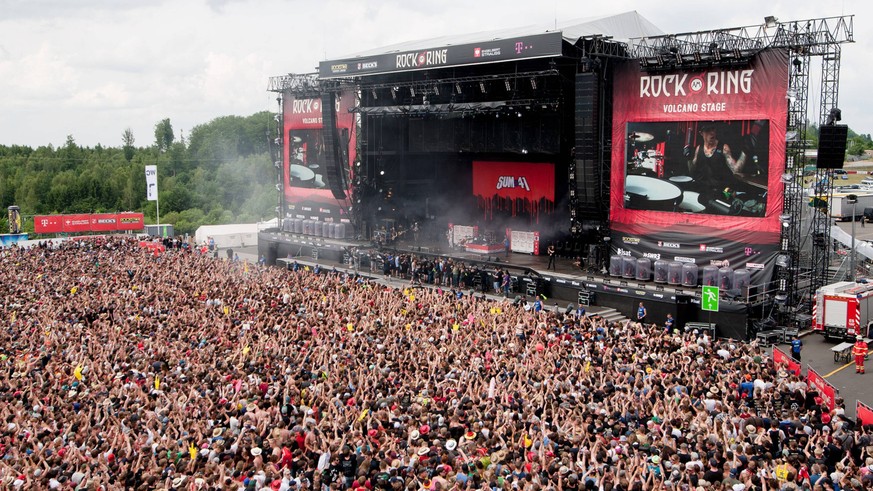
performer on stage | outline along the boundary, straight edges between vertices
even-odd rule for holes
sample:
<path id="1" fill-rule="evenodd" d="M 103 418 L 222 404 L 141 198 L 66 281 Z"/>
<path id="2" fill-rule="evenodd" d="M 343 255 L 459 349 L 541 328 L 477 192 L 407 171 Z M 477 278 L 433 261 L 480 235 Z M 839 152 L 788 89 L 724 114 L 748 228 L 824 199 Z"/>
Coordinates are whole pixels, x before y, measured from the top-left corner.
<path id="1" fill-rule="evenodd" d="M 547 249 L 547 253 L 549 257 L 549 261 L 547 266 L 547 270 L 549 269 L 556 270 L 556 260 L 555 256 L 556 254 L 556 250 L 554 244 L 550 244 Z"/>
<path id="2" fill-rule="evenodd" d="M 721 189 L 734 186 L 736 181 L 736 175 L 742 172 L 746 159 L 745 153 L 741 152 L 738 158 L 734 158 L 729 146 L 719 141 L 717 127 L 713 124 L 708 123 L 701 126 L 700 133 L 703 139 L 703 145 L 698 145 L 696 149 L 690 146 L 685 146 L 685 155 L 689 160 L 689 171 L 694 181 L 707 187 L 715 189 Z"/>

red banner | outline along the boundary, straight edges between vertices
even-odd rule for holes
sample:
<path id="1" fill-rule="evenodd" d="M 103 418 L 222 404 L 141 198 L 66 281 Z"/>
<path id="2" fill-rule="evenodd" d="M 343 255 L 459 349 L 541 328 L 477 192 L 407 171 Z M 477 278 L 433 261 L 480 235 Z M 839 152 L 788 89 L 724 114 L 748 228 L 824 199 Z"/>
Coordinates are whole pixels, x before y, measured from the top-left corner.
<path id="1" fill-rule="evenodd" d="M 118 214 L 118 230 L 142 230 L 144 227 L 144 217 L 142 213 L 133 213 L 127 212 Z"/>
<path id="2" fill-rule="evenodd" d="M 555 191 L 555 178 L 554 163 L 499 162 L 474 161 L 472 173 L 473 183 L 473 194 L 480 200 L 480 206 L 486 210 L 486 218 L 490 218 L 494 210 L 506 207 L 513 215 L 528 213 L 535 217 L 541 212 L 549 213 L 554 209 Z"/>
<path id="3" fill-rule="evenodd" d="M 118 220 L 117 214 L 92 214 L 90 217 L 90 231 L 113 231 L 117 230 Z"/>
<path id="4" fill-rule="evenodd" d="M 800 375 L 801 371 L 801 367 L 800 363 L 799 363 L 782 351 L 774 346 L 772 355 L 775 365 L 785 365 L 788 371 L 795 375 Z"/>
<path id="5" fill-rule="evenodd" d="M 664 233 L 679 233 L 715 237 L 739 243 L 776 244 L 779 238 L 783 187 L 780 181 L 785 163 L 788 73 L 789 62 L 787 52 L 779 50 L 766 50 L 757 55 L 749 66 L 701 71 L 648 72 L 641 69 L 638 62 L 629 62 L 617 69 L 613 116 L 610 213 L 613 229 L 626 234 L 654 236 L 653 240 L 676 241 L 671 238 L 659 238 Z"/>
<path id="6" fill-rule="evenodd" d="M 62 230 L 64 233 L 85 232 L 90 231 L 91 224 L 90 221 L 90 215 L 86 214 L 72 214 L 70 215 L 63 215 L 62 220 Z"/>
<path id="7" fill-rule="evenodd" d="M 34 223 L 35 233 L 40 234 L 45 234 L 62 233 L 62 220 L 63 216 L 59 215 L 38 216 L 40 215 L 34 217 Z"/>
<path id="8" fill-rule="evenodd" d="M 120 214 L 110 213 L 35 216 L 34 221 L 36 234 L 68 233 L 125 231 L 142 230 L 144 226 L 144 217 L 142 213 L 125 212 Z"/>
<path id="9" fill-rule="evenodd" d="M 873 408 L 865 404 L 860 401 L 856 401 L 856 419 L 863 425 L 869 425 L 873 424 Z"/>
<path id="10" fill-rule="evenodd" d="M 830 410 L 833 410 L 835 406 L 836 388 L 825 380 L 813 369 L 810 366 L 807 371 L 807 376 L 810 387 L 814 388 L 819 392 L 819 396 L 824 400 Z"/>

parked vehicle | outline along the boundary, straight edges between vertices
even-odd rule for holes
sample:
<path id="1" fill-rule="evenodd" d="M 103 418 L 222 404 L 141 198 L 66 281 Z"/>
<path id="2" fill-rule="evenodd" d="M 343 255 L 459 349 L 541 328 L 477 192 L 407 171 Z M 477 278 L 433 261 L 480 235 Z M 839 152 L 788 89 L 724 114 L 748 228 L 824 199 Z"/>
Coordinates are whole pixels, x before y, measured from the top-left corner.
<path id="1" fill-rule="evenodd" d="M 826 339 L 835 339 L 851 341 L 859 334 L 869 338 L 873 319 L 873 283 L 840 282 L 820 287 L 815 294 L 813 313 L 813 330 L 822 332 Z"/>

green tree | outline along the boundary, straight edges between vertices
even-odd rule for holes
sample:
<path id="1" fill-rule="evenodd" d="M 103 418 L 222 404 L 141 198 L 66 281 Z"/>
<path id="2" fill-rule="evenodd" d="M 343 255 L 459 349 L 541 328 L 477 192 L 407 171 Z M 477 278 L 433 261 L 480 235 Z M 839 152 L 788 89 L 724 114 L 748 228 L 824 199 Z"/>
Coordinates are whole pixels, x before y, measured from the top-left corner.
<path id="1" fill-rule="evenodd" d="M 129 163 L 132 159 L 134 155 L 135 149 L 134 145 L 135 143 L 135 139 L 131 129 L 129 127 L 124 130 L 122 137 L 123 148 L 124 156 L 125 160 Z"/>
<path id="2" fill-rule="evenodd" d="M 165 118 L 155 125 L 155 138 L 156 146 L 159 152 L 164 152 L 168 150 L 174 141 L 174 135 L 172 125 L 169 118 Z"/>

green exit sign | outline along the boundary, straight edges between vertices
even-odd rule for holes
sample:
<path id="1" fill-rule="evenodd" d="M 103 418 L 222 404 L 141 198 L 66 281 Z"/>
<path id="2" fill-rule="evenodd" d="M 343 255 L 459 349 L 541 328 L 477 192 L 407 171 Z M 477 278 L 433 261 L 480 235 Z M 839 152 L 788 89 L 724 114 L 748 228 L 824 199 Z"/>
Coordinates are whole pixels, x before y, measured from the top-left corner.
<path id="1" fill-rule="evenodd" d="M 701 307 L 703 311 L 719 312 L 719 288 L 714 286 L 702 286 Z"/>

